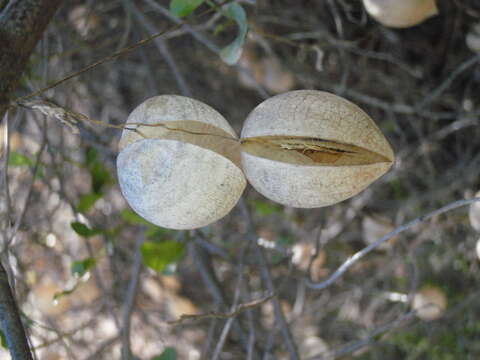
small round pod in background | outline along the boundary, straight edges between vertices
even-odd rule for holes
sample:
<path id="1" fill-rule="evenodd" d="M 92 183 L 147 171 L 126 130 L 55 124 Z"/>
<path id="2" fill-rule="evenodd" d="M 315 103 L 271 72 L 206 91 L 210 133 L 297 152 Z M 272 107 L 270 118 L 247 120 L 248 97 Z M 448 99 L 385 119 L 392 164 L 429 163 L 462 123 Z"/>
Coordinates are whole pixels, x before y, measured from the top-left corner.
<path id="1" fill-rule="evenodd" d="M 474 229 L 478 232 L 480 232 L 480 201 L 479 203 L 478 201 L 471 204 L 470 203 L 469 212 L 469 220 L 472 227 Z M 479 191 L 473 196 L 476 197 L 480 197 L 480 191 Z"/>
<path id="2" fill-rule="evenodd" d="M 120 151 L 117 161 L 117 171 L 121 190 L 129 205 L 142 217 L 156 225 L 172 229 L 192 229 L 208 225 L 225 216 L 237 203 L 246 185 L 246 180 L 240 167 L 239 141 L 235 133 L 223 116 L 209 106 L 201 102 L 187 97 L 172 95 L 164 95 L 151 98 L 142 103 L 129 115 L 126 125 L 131 124 L 135 131 L 124 129 L 119 145 Z M 133 125 L 139 123 L 147 125 Z"/>
<path id="3" fill-rule="evenodd" d="M 476 246 L 476 254 L 478 259 L 480 260 L 480 238 L 478 241 L 477 239 Z"/>
<path id="4" fill-rule="evenodd" d="M 357 194 L 382 175 L 391 167 L 395 156 L 388 142 L 370 117 L 354 104 L 338 96 L 324 92 L 312 90 L 299 90 L 285 93 L 268 99 L 256 107 L 249 115 L 245 122 L 241 136 L 241 156 L 243 169 L 248 180 L 255 189 L 269 199 L 288 206 L 303 208 L 323 207 L 340 202 Z"/>
<path id="5" fill-rule="evenodd" d="M 476 53 L 480 53 L 480 23 L 477 23 L 472 26 L 470 30 L 467 34 L 465 39 L 467 47 L 472 51 Z"/>
<path id="6" fill-rule="evenodd" d="M 385 26 L 395 28 L 408 28 L 419 24 L 429 18 L 438 14 L 438 10 L 435 0 L 363 0 L 363 4 L 368 14 Z"/>
<path id="7" fill-rule="evenodd" d="M 436 320 L 441 317 L 445 310 L 447 306 L 447 299 L 443 291 L 439 288 L 435 286 L 424 286 L 413 296 L 412 307 L 416 312 L 416 316 L 423 320 L 428 321 Z"/>

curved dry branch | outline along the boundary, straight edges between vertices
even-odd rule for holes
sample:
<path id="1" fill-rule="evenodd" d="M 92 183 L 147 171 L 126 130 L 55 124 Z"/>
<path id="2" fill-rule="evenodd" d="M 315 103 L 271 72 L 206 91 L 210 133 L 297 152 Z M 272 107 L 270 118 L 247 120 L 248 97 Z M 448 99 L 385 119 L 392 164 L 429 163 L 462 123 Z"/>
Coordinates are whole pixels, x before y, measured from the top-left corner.
<path id="1" fill-rule="evenodd" d="M 375 242 L 364 248 L 353 255 L 348 259 L 327 279 L 319 283 L 314 283 L 308 280 L 306 282 L 308 287 L 315 290 L 321 290 L 331 285 L 353 265 L 359 260 L 380 245 L 390 239 L 402 232 L 412 228 L 417 225 L 435 216 L 445 213 L 449 211 L 475 202 L 480 200 L 480 198 L 471 198 L 473 199 L 460 200 L 456 201 L 417 218 L 409 222 L 398 227 L 394 230 L 385 235 Z"/>

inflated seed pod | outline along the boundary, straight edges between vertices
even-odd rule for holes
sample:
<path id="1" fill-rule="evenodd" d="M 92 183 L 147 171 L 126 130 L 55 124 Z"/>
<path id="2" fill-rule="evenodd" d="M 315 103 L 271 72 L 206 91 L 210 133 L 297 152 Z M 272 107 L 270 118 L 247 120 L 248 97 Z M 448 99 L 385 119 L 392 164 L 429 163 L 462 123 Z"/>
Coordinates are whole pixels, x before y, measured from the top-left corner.
<path id="1" fill-rule="evenodd" d="M 416 310 L 416 315 L 423 320 L 429 321 L 437 319 L 442 316 L 447 307 L 447 298 L 444 292 L 439 288 L 435 286 L 424 286 L 415 294 L 413 298 L 412 305 L 413 309 Z"/>
<path id="2" fill-rule="evenodd" d="M 201 227 L 212 223 L 226 215 L 238 201 L 246 185 L 246 180 L 240 167 L 239 143 L 234 131 L 223 117 L 211 107 L 199 101 L 185 97 L 172 95 L 164 95 L 150 98 L 137 107 L 127 119 L 128 128 L 136 131 L 125 129 L 120 140 L 120 151 L 117 161 L 117 168 L 120 188 L 129 205 L 142 217 L 156 225 L 173 229 L 191 229 Z M 132 125 L 139 122 L 147 125 Z"/>
<path id="3" fill-rule="evenodd" d="M 383 25 L 394 28 L 405 28 L 417 25 L 425 20 L 438 14 L 438 9 L 435 0 L 363 0 L 363 4 L 368 14 L 374 18 Z"/>
<path id="4" fill-rule="evenodd" d="M 258 105 L 249 115 L 244 125 L 241 135 L 242 150 L 241 154 L 242 164 L 246 177 L 253 187 L 267 198 L 285 205 L 304 208 L 322 207 L 342 201 L 357 194 L 382 175 L 391 167 L 394 157 L 391 147 L 371 118 L 356 105 L 340 97 L 329 93 L 311 90 L 301 90 L 284 93 L 271 98 Z"/>

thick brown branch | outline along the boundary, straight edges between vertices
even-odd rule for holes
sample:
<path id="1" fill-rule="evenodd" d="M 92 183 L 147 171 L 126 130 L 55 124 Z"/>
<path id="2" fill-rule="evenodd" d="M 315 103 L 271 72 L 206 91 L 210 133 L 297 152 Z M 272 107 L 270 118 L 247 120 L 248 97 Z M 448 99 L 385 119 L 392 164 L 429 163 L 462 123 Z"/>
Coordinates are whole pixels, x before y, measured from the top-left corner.
<path id="1" fill-rule="evenodd" d="M 20 79 L 21 75 L 25 69 L 29 58 L 37 43 L 52 17 L 62 2 L 62 0 L 11 0 L 5 8 L 0 12 L 0 119 L 8 106 L 8 102 Z"/>
<path id="2" fill-rule="evenodd" d="M 31 360 L 32 358 L 27 339 L 20 317 L 17 305 L 9 285 L 7 273 L 0 261 L 0 319 L 1 329 L 5 335 L 10 352 L 13 360 Z"/>

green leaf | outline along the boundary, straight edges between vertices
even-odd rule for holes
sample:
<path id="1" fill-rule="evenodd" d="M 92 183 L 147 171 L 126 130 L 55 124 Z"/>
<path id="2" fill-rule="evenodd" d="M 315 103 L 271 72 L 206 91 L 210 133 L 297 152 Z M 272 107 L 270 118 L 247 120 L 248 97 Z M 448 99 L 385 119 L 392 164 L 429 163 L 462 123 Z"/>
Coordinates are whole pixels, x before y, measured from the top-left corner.
<path id="1" fill-rule="evenodd" d="M 11 166 L 23 166 L 32 167 L 34 166 L 34 162 L 28 157 L 17 152 L 11 151 L 13 152 L 9 152 L 8 165 Z M 42 177 L 43 175 L 43 169 L 41 164 L 39 164 L 37 168 L 37 170 L 35 174 L 35 177 Z"/>
<path id="2" fill-rule="evenodd" d="M 72 222 L 71 225 L 72 229 L 79 235 L 84 237 L 88 237 L 96 235 L 103 232 L 99 229 L 90 229 L 89 227 L 82 223 L 78 222 Z"/>
<path id="3" fill-rule="evenodd" d="M 159 227 L 149 222 L 129 209 L 125 209 L 120 212 L 120 216 L 122 217 L 124 221 L 131 225 L 145 225 L 145 236 L 149 241 L 158 240 L 163 240 L 172 233 L 172 231 L 164 228 Z"/>
<path id="4" fill-rule="evenodd" d="M 113 182 L 113 178 L 111 177 L 109 172 L 104 166 L 98 159 L 97 151 L 94 148 L 90 147 L 86 149 L 85 156 L 85 163 L 90 173 L 92 184 L 92 189 L 93 193 L 100 194 L 103 186 Z"/>
<path id="5" fill-rule="evenodd" d="M 272 255 L 270 260 L 272 265 L 277 265 L 281 263 L 285 258 L 286 260 L 286 256 L 282 254 L 274 253 Z"/>
<path id="6" fill-rule="evenodd" d="M 62 297 L 67 296 L 73 293 L 78 287 L 80 283 L 78 281 L 71 289 L 67 289 L 60 292 L 55 293 L 53 297 L 53 301 L 55 302 L 56 301 Z"/>
<path id="7" fill-rule="evenodd" d="M 145 230 L 145 236 L 148 240 L 155 241 L 163 240 L 171 234 L 170 230 L 159 227 L 152 225 Z"/>
<path id="8" fill-rule="evenodd" d="M 94 162 L 90 167 L 90 173 L 92 181 L 92 189 L 94 193 L 100 193 L 103 186 L 112 182 L 112 178 L 109 173 L 107 169 L 103 165 L 103 164 L 99 162 Z"/>
<path id="9" fill-rule="evenodd" d="M 260 200 L 258 200 L 254 202 L 254 206 L 256 214 L 260 216 L 265 216 L 270 215 L 276 213 L 280 213 L 282 209 L 279 205 L 273 203 Z"/>
<path id="10" fill-rule="evenodd" d="M 41 177 L 40 178 L 44 176 L 43 170 L 43 166 L 39 164 L 37 168 L 37 170 L 35 174 L 35 178 Z"/>
<path id="11" fill-rule="evenodd" d="M 120 215 L 123 219 L 125 221 L 129 224 L 132 225 L 140 225 L 155 226 L 149 222 L 129 209 L 125 209 L 121 211 Z"/>
<path id="12" fill-rule="evenodd" d="M 87 258 L 82 260 L 73 262 L 71 265 L 70 270 L 71 270 L 71 274 L 76 277 L 81 277 L 88 271 L 96 264 L 96 260 L 93 258 Z"/>
<path id="13" fill-rule="evenodd" d="M 146 266 L 158 272 L 162 272 L 168 265 L 177 261 L 182 257 L 184 250 L 184 245 L 180 243 L 170 240 L 164 241 L 147 241 L 143 243 L 141 247 L 141 251 L 143 262 Z"/>
<path id="14" fill-rule="evenodd" d="M 232 22 L 230 21 L 228 22 L 226 22 L 216 25 L 213 31 L 213 35 L 217 36 L 221 33 L 223 32 L 227 29 L 232 25 Z"/>
<path id="15" fill-rule="evenodd" d="M 277 245 L 282 247 L 286 247 L 293 246 L 295 242 L 293 238 L 287 236 L 281 235 L 277 238 L 276 243 Z"/>
<path id="16" fill-rule="evenodd" d="M 167 347 L 161 354 L 152 358 L 151 360 L 176 360 L 177 358 L 177 353 L 174 347 Z"/>
<path id="17" fill-rule="evenodd" d="M 11 151 L 10 153 L 9 151 L 8 165 L 11 166 L 33 166 L 33 163 L 31 159 L 26 156 L 21 154 L 17 152 Z"/>
<path id="18" fill-rule="evenodd" d="M 394 179 L 390 181 L 390 184 L 393 190 L 393 193 L 396 200 L 403 200 L 407 198 L 408 197 L 408 193 L 402 185 L 401 181 L 398 179 Z"/>
<path id="19" fill-rule="evenodd" d="M 92 207 L 96 202 L 98 200 L 104 195 L 100 193 L 89 193 L 87 194 L 81 195 L 79 200 L 76 206 L 76 210 L 81 213 L 87 213 Z"/>
<path id="20" fill-rule="evenodd" d="M 85 162 L 87 166 L 90 166 L 97 162 L 97 152 L 94 148 L 90 147 L 88 147 L 85 152 Z"/>
<path id="21" fill-rule="evenodd" d="M 225 10 L 224 15 L 233 20 L 237 23 L 238 27 L 238 34 L 234 41 L 230 44 L 225 47 L 221 50 L 220 55 L 223 61 L 230 65 L 234 65 L 239 59 L 242 53 L 243 46 L 248 29 L 247 20 L 246 14 L 244 10 L 238 3 L 232 3 L 227 6 L 226 12 Z"/>
<path id="22" fill-rule="evenodd" d="M 199 6 L 205 1 L 203 0 L 171 0 L 170 3 L 170 12 L 175 16 L 180 17 L 184 17 L 190 14 L 191 13 Z"/>
<path id="23" fill-rule="evenodd" d="M 6 338 L 3 332 L 0 330 L 1 346 L 6 349 L 8 349 L 8 345 L 6 339 Z"/>

